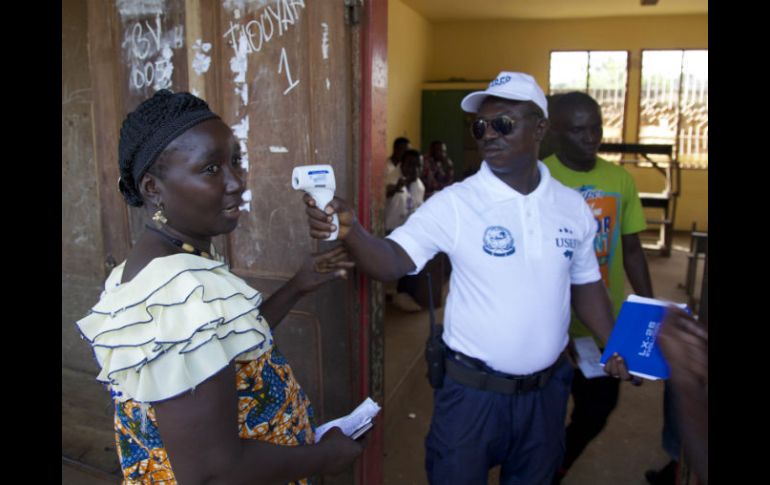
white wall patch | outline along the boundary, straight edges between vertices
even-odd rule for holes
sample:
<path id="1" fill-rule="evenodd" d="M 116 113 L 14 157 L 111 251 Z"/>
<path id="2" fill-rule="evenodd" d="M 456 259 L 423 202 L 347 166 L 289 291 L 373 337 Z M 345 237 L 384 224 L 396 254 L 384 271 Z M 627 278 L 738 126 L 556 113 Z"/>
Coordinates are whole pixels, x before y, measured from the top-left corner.
<path id="1" fill-rule="evenodd" d="M 239 205 L 239 209 L 243 211 L 250 211 L 250 203 L 252 199 L 252 195 L 251 190 L 247 190 L 242 194 L 242 198 L 244 202 L 240 207 Z"/>
<path id="2" fill-rule="evenodd" d="M 248 42 L 244 33 L 241 33 L 235 56 L 230 59 L 230 69 L 236 74 L 234 82 L 238 83 L 242 83 L 246 82 L 246 74 L 248 67 L 247 53 L 248 51 Z"/>
<path id="3" fill-rule="evenodd" d="M 205 73 L 209 70 L 211 62 L 211 57 L 206 54 L 211 48 L 211 43 L 203 43 L 201 39 L 197 39 L 192 47 L 195 52 L 194 58 L 192 64 L 193 69 L 199 76 Z"/>
<path id="4" fill-rule="evenodd" d="M 156 14 L 162 14 L 166 9 L 165 0 L 117 0 L 117 5 L 120 15 L 123 19 L 127 19 L 146 16 Z"/>
<path id="5" fill-rule="evenodd" d="M 155 82 L 153 86 L 155 90 L 167 89 L 171 87 L 174 67 L 172 59 L 173 55 L 173 52 L 169 46 L 165 45 L 162 50 L 160 59 L 155 62 Z"/>
<path id="6" fill-rule="evenodd" d="M 249 117 L 248 115 L 237 124 L 231 127 L 235 136 L 239 141 L 239 145 L 241 153 L 241 166 L 244 171 L 248 172 L 249 168 L 248 148 L 247 147 L 248 134 L 250 126 L 249 121 Z"/>
<path id="7" fill-rule="evenodd" d="M 249 115 L 242 119 L 239 123 L 233 126 L 232 127 L 235 136 L 240 140 L 248 140 L 249 124 Z"/>
<path id="8" fill-rule="evenodd" d="M 269 146 L 269 149 L 271 153 L 288 153 L 288 149 L 286 147 L 280 146 Z"/>
<path id="9" fill-rule="evenodd" d="M 236 86 L 234 89 L 236 96 L 241 97 L 242 105 L 244 106 L 248 105 L 248 83 L 244 83 L 239 86 Z"/>
<path id="10" fill-rule="evenodd" d="M 322 22 L 321 25 L 323 30 L 321 47 L 322 51 L 323 59 L 328 59 L 329 55 L 329 28 L 327 22 Z"/>

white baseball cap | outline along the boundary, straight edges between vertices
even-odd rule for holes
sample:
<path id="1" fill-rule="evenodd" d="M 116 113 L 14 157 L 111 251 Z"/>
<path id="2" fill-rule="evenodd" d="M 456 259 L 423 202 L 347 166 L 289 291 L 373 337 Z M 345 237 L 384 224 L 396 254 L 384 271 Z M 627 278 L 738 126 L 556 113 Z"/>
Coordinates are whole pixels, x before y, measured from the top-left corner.
<path id="1" fill-rule="evenodd" d="M 524 73 L 503 71 L 491 82 L 485 91 L 477 91 L 469 94 L 461 101 L 461 107 L 464 111 L 472 113 L 477 113 L 482 102 L 489 96 L 493 96 L 510 100 L 525 101 L 531 101 L 541 108 L 546 118 L 548 118 L 547 101 L 544 93 L 532 76 Z"/>

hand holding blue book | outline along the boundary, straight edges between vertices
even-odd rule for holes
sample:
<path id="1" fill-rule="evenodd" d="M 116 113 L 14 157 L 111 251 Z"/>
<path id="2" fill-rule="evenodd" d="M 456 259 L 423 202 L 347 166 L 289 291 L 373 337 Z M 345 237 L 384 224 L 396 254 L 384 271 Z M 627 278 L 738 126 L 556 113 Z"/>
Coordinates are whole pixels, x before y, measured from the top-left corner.
<path id="1" fill-rule="evenodd" d="M 611 356 L 616 352 L 623 357 L 630 374 L 650 380 L 665 379 L 669 378 L 669 368 L 660 350 L 655 344 L 656 338 L 665 315 L 667 305 L 675 305 L 689 312 L 685 304 L 678 304 L 655 299 L 630 295 L 622 306 L 609 340 L 600 360 L 600 364 L 604 365 Z"/>

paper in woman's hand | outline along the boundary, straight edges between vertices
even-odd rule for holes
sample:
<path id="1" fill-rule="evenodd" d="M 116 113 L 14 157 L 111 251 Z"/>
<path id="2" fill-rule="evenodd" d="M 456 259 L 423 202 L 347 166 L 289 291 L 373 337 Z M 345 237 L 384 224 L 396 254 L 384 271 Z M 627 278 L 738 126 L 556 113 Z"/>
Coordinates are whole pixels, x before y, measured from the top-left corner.
<path id="1" fill-rule="evenodd" d="M 317 428 L 315 434 L 315 443 L 319 442 L 321 438 L 327 431 L 333 427 L 339 427 L 343 433 L 353 439 L 356 439 L 373 426 L 372 420 L 379 412 L 381 407 L 369 397 L 356 408 L 348 415 L 342 417 L 325 423 Z"/>

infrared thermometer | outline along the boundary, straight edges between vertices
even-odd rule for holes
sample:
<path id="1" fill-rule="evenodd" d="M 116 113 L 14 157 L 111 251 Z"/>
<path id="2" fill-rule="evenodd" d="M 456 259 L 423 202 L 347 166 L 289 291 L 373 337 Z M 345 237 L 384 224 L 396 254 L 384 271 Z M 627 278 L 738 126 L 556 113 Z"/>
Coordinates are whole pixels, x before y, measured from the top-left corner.
<path id="1" fill-rule="evenodd" d="M 333 199 L 336 187 L 334 172 L 332 165 L 307 165 L 294 167 L 292 175 L 292 187 L 296 190 L 303 190 L 312 196 L 316 203 L 316 207 L 323 211 L 328 203 Z M 326 240 L 336 240 L 339 232 L 339 223 L 338 216 L 335 212 L 332 223 L 337 227 Z"/>

